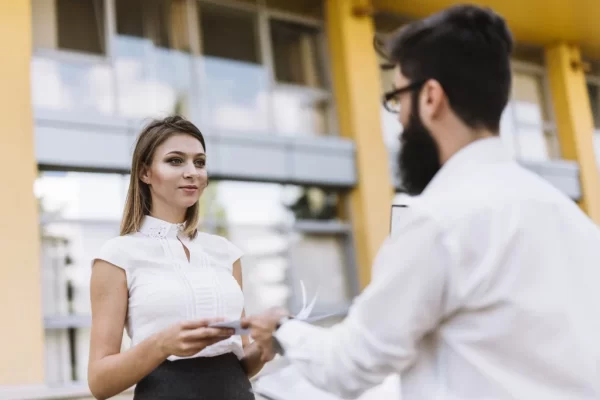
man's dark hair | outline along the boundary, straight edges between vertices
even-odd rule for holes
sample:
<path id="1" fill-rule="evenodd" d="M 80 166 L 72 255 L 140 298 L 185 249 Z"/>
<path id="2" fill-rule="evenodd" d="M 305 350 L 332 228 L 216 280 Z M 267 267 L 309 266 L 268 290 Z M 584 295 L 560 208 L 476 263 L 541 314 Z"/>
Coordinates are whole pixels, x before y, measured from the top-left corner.
<path id="1" fill-rule="evenodd" d="M 403 27 L 384 44 L 385 55 L 389 62 L 388 66 L 400 65 L 402 74 L 413 82 L 434 79 L 441 84 L 455 113 L 471 128 L 485 128 L 495 132 L 499 131 L 501 116 L 510 96 L 511 81 L 510 57 L 513 47 L 513 42 L 511 34 L 504 19 L 490 9 L 471 5 L 458 5 Z"/>

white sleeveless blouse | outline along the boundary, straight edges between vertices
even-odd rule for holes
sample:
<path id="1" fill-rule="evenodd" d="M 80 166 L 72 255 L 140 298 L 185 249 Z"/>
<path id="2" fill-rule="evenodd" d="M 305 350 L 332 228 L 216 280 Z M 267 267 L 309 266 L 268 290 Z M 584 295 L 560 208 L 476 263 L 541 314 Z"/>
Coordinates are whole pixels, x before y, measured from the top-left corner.
<path id="1" fill-rule="evenodd" d="M 226 320 L 240 319 L 244 306 L 243 292 L 232 274 L 233 263 L 243 255 L 242 251 L 226 239 L 215 235 L 199 232 L 194 240 L 180 234 L 183 224 L 173 224 L 146 215 L 139 232 L 114 238 L 105 243 L 96 259 L 104 260 L 126 271 L 129 296 L 126 329 L 134 346 L 154 334 L 178 322 L 206 318 L 222 317 Z M 234 336 L 206 348 L 192 357 L 210 357 L 232 352 L 240 359 L 243 355 L 241 336 Z M 188 248 L 191 257 L 188 262 L 182 243 Z M 169 360 L 173 361 L 181 357 L 169 356 Z"/>

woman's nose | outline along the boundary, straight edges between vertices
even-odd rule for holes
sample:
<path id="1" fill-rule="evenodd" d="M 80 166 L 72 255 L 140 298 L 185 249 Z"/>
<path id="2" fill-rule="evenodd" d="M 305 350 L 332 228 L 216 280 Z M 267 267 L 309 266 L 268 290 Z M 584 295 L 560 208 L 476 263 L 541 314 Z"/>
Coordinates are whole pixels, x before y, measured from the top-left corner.
<path id="1" fill-rule="evenodd" d="M 191 163 L 186 164 L 184 172 L 184 176 L 187 177 L 193 177 L 198 176 L 198 172 L 196 167 L 193 162 Z"/>

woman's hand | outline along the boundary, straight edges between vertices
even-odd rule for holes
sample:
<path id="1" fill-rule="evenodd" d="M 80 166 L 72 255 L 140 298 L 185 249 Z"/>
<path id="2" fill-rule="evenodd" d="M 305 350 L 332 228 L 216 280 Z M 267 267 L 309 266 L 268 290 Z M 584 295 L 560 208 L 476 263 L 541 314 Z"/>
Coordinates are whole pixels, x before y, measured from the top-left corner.
<path id="1" fill-rule="evenodd" d="M 212 328 L 207 326 L 211 324 L 222 320 L 205 319 L 196 321 L 189 321 L 178 323 L 159 333 L 157 338 L 159 347 L 166 358 L 172 355 L 180 357 L 188 357 L 196 354 L 208 346 L 229 338 L 234 334 L 234 330 L 226 328 Z"/>
<path id="2" fill-rule="evenodd" d="M 242 367 L 249 378 L 250 378 L 257 374 L 263 367 L 265 363 L 262 359 L 263 357 L 263 352 L 258 343 L 254 342 L 244 347 L 244 356 L 241 360 Z"/>

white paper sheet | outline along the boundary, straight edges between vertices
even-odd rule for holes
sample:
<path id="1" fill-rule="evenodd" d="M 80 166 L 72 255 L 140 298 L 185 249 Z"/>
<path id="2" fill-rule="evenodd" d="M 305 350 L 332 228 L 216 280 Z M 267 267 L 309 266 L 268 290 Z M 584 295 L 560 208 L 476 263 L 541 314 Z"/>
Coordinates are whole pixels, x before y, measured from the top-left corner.
<path id="1" fill-rule="evenodd" d="M 317 292 L 308 305 L 307 302 L 307 298 L 306 289 L 303 281 L 300 281 L 300 283 L 302 294 L 303 305 L 301 310 L 296 314 L 294 318 L 301 320 L 305 320 L 309 319 L 318 297 L 318 290 Z M 233 320 L 235 321 L 230 321 L 215 323 L 208 326 L 213 327 L 230 328 L 235 330 L 235 335 L 249 335 L 250 333 L 248 329 L 243 329 L 241 326 L 241 320 Z M 326 316 L 318 317 L 318 320 L 323 319 L 330 317 L 330 315 Z"/>

